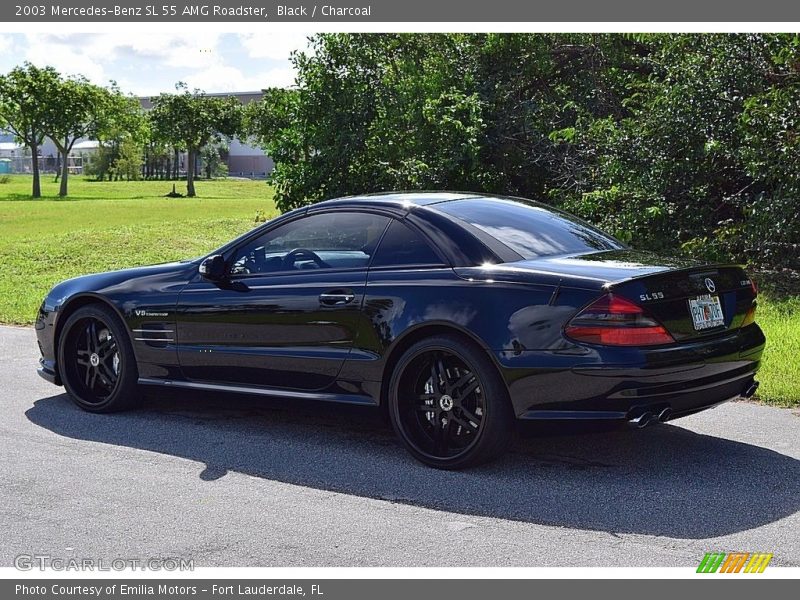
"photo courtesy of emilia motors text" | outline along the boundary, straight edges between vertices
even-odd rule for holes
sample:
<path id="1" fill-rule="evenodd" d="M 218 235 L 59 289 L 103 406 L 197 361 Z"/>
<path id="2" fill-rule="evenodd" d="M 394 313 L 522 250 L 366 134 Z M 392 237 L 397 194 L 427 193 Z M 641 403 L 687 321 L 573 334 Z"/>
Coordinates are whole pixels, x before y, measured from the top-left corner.
<path id="1" fill-rule="evenodd" d="M 22 600 L 473 599 L 610 594 L 657 599 L 692 594 L 789 596 L 800 566 L 800 5 L 775 0 L 648 3 L 626 0 L 403 2 L 383 0 L 277 1 L 14 0 L 0 5 L 0 444 L 0 596 Z"/>

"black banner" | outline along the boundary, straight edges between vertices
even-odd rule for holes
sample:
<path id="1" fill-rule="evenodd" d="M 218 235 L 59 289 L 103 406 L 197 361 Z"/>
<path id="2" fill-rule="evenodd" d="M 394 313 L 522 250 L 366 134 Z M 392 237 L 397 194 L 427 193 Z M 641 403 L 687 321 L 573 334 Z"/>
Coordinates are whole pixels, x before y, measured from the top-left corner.
<path id="1" fill-rule="evenodd" d="M 646 597 L 650 600 L 705 593 L 735 598 L 757 594 L 790 592 L 791 580 L 726 578 L 698 576 L 695 580 L 569 580 L 474 580 L 466 579 L 422 580 L 418 579 L 388 580 L 307 579 L 301 580 L 98 580 L 92 581 L 75 579 L 26 581 L 7 580 L 0 582 L 0 597 L 36 600 L 171 600 L 187 598 L 202 600 L 243 600 L 247 598 L 291 600 L 299 598 L 322 600 L 347 600 L 362 599 L 398 600 L 438 598 L 458 598 L 462 600 L 484 600 L 488 598 L 540 598 L 544 597 L 591 598 L 608 594 Z"/>
<path id="2" fill-rule="evenodd" d="M 334 0 L 329 3 L 300 0 L 285 2 L 269 0 L 217 0 L 213 3 L 166 0 L 122 0 L 113 3 L 96 0 L 41 0 L 43 1 L 0 3 L 0 20 L 7 22 L 236 22 L 432 22 L 440 23 L 471 22 L 779 22 L 800 21 L 800 3 L 781 0 L 766 0 L 756 3 L 733 0 L 724 2 L 677 0 L 670 2 L 643 2 L 639 0 L 572 0 L 565 2 L 502 0 L 483 1 L 469 0 L 431 2 L 427 0 Z"/>

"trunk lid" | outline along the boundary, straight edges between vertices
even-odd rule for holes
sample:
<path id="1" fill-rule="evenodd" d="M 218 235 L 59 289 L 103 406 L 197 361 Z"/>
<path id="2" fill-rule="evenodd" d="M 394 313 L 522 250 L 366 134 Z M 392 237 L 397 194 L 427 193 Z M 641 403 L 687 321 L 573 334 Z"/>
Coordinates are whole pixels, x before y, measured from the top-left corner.
<path id="1" fill-rule="evenodd" d="M 677 341 L 716 335 L 738 328 L 752 320 L 752 314 L 747 315 L 755 306 L 756 291 L 749 276 L 740 265 L 726 264 L 712 264 L 686 259 L 660 256 L 649 252 L 622 249 L 580 255 L 547 257 L 502 265 L 516 271 L 526 270 L 542 274 L 567 276 L 593 284 L 589 286 L 624 297 L 645 309 L 647 313 L 659 321 Z"/>
<path id="2" fill-rule="evenodd" d="M 756 293 L 751 279 L 740 265 L 704 264 L 696 266 L 644 275 L 610 283 L 606 288 L 611 292 L 623 296 L 639 305 L 660 322 L 677 341 L 691 339 L 723 333 L 742 326 L 749 312 L 754 309 Z"/>

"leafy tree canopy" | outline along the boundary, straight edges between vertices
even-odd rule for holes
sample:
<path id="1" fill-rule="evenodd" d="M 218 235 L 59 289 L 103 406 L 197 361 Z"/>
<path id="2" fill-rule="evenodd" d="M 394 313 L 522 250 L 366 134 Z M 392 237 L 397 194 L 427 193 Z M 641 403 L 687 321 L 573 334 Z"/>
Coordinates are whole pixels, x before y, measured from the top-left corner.
<path id="1" fill-rule="evenodd" d="M 248 129 L 275 160 L 276 199 L 283 210 L 339 195 L 394 189 L 462 189 L 528 196 L 562 206 L 595 222 L 635 245 L 722 260 L 749 260 L 775 266 L 798 266 L 800 174 L 800 37 L 788 34 L 661 35 L 573 34 L 322 34 L 312 38 L 312 51 L 292 56 L 298 75 L 294 90 L 267 89 L 263 101 L 247 109 Z"/>

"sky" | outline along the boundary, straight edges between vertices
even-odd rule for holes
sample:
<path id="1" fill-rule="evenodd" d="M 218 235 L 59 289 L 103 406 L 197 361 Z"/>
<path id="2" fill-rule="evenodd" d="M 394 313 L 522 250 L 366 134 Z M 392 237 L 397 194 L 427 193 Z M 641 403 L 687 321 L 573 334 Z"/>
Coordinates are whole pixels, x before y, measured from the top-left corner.
<path id="1" fill-rule="evenodd" d="M 106 85 L 113 79 L 124 92 L 140 96 L 147 96 L 173 91 L 176 82 L 183 81 L 192 89 L 197 88 L 209 93 L 255 91 L 268 87 L 287 87 L 293 85 L 295 73 L 288 59 L 291 51 L 308 49 L 306 33 L 199 33 L 142 33 L 134 30 L 129 33 L 32 33 L 28 34 L 0 33 L 0 73 L 5 73 L 26 60 L 40 67 L 50 65 L 65 75 L 83 75 L 96 84 Z"/>

